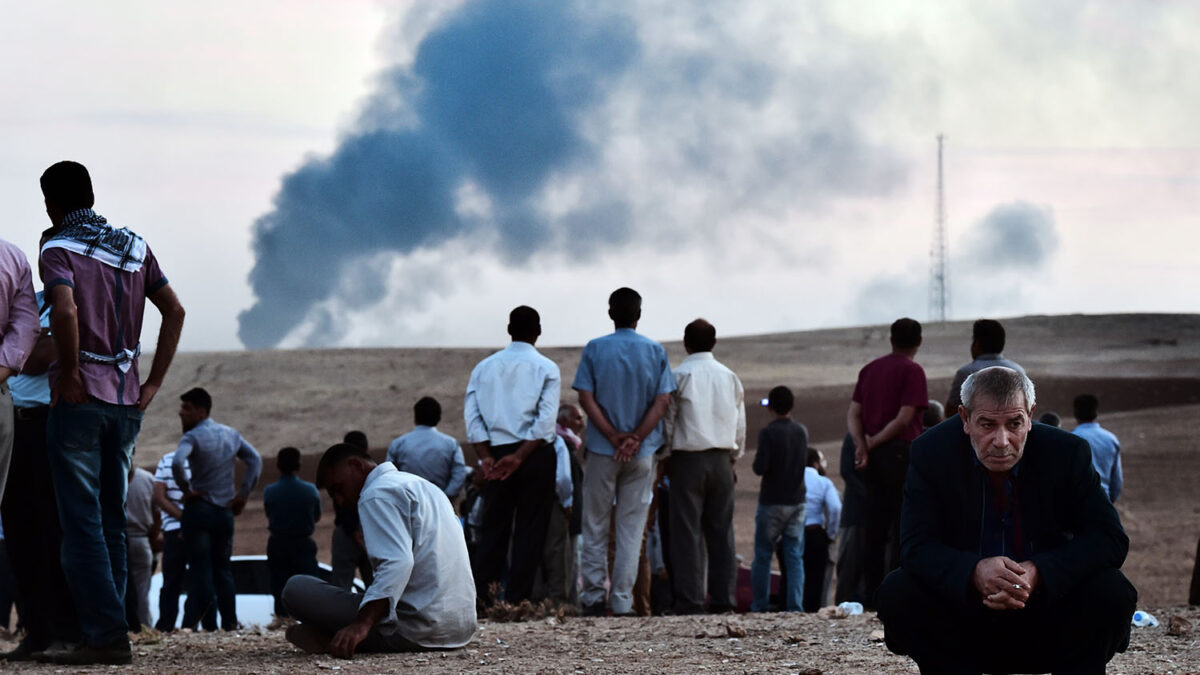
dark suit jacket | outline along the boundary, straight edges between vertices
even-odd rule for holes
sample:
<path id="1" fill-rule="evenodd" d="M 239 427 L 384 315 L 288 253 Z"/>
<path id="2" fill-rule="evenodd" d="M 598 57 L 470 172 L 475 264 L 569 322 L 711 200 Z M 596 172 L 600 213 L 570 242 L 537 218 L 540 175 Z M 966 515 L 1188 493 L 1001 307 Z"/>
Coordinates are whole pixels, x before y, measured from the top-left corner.
<path id="1" fill-rule="evenodd" d="M 1093 470 L 1087 441 L 1054 427 L 1033 423 L 1014 483 L 1019 497 L 1023 531 L 1028 558 L 1037 565 L 1042 592 L 1052 598 L 1062 597 L 1079 581 L 1104 568 L 1120 568 L 1128 551 L 1128 540 L 1115 509 L 1101 489 L 1098 476 Z M 925 432 L 913 444 L 905 487 L 901 521 L 901 563 L 904 569 L 933 589 L 947 602 L 974 606 L 980 601 L 970 579 L 979 559 L 986 469 L 979 465 L 959 417 L 954 417 Z"/>

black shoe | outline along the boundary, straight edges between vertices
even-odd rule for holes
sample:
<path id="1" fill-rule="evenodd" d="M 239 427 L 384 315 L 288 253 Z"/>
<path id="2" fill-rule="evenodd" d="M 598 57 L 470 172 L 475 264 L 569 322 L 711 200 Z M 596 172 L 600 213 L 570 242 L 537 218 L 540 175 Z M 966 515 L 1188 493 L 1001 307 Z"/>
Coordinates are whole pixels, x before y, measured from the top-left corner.
<path id="1" fill-rule="evenodd" d="M 82 645 L 71 651 L 50 655 L 49 662 L 60 665 L 128 665 L 132 663 L 132 653 L 130 644 L 127 639 L 122 639 L 105 646 L 99 646 Z"/>
<path id="2" fill-rule="evenodd" d="M 603 601 L 595 603 L 583 605 L 581 613 L 582 617 L 601 617 L 606 616 L 606 610 L 605 603 Z"/>

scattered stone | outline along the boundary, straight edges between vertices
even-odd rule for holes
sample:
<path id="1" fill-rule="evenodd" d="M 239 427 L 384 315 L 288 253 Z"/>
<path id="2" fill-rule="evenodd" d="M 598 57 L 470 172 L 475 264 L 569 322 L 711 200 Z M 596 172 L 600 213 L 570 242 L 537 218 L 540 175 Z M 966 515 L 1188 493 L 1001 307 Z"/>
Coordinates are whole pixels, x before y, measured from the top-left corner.
<path id="1" fill-rule="evenodd" d="M 825 619 L 842 619 L 850 616 L 847 612 L 836 606 L 827 606 L 819 609 L 817 613 L 820 618 Z"/>
<path id="2" fill-rule="evenodd" d="M 726 624 L 726 630 L 728 637 L 737 638 L 744 638 L 748 635 L 746 629 L 743 627 L 730 624 Z"/>
<path id="3" fill-rule="evenodd" d="M 1168 625 L 1167 634 L 1173 636 L 1182 636 L 1190 633 L 1192 627 L 1190 622 L 1182 616 L 1173 616 L 1170 620 Z"/>
<path id="4" fill-rule="evenodd" d="M 869 639 L 874 642 L 882 642 L 885 638 L 885 634 L 883 630 L 877 630 L 872 631 L 869 635 Z"/>

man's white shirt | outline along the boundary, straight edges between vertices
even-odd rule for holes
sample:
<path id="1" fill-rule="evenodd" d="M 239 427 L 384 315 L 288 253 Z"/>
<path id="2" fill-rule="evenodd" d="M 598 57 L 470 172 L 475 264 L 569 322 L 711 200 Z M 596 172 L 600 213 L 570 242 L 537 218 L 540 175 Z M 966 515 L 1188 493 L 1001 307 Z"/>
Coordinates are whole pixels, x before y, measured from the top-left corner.
<path id="1" fill-rule="evenodd" d="M 746 423 L 743 386 L 736 374 L 715 359 L 711 352 L 699 352 L 687 356 L 673 372 L 677 388 L 670 396 L 670 406 L 666 419 L 666 431 L 671 451 L 696 451 L 717 448 L 731 450 L 733 459 L 741 458 L 745 449 Z"/>

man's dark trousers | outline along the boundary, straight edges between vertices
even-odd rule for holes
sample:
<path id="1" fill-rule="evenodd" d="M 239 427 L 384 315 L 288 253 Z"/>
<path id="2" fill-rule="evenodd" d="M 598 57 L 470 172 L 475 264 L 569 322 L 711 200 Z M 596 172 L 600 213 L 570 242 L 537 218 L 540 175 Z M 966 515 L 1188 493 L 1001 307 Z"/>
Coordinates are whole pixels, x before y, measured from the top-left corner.
<path id="1" fill-rule="evenodd" d="M 866 471 L 866 483 L 870 494 L 866 524 L 864 575 L 868 595 L 864 604 L 873 608 L 873 597 L 884 576 L 899 563 L 899 540 L 900 520 L 904 483 L 909 463 L 910 443 L 893 439 L 870 451 Z"/>
<path id="2" fill-rule="evenodd" d="M 310 535 L 272 535 L 268 537 L 267 550 L 267 559 L 274 600 L 274 612 L 276 617 L 285 617 L 290 616 L 282 601 L 283 590 L 289 578 L 296 575 L 318 576 L 317 547 Z"/>
<path id="3" fill-rule="evenodd" d="M 1105 665 L 1117 651 L 1124 651 L 1129 642 L 1131 618 L 1136 605 L 1137 591 L 1118 569 L 1104 569 L 1085 579 L 1059 599 L 1052 599 L 1045 589 L 1037 589 L 1025 609 L 1016 610 L 988 610 L 980 601 L 966 608 L 948 603 L 901 568 L 888 576 L 877 595 L 879 617 L 886 625 L 886 643 L 891 652 L 910 655 L 923 673 L 1007 672 L 1105 673 Z"/>
<path id="4" fill-rule="evenodd" d="M 46 422 L 49 408 L 44 405 L 30 408 L 15 408 L 13 449 L 8 482 L 0 509 L 3 519 L 5 538 L 16 583 L 18 602 L 30 647 L 35 651 L 46 648 L 52 641 L 77 642 L 80 636 L 74 605 L 60 562 L 62 535 L 50 469 L 46 454 Z"/>
<path id="5" fill-rule="evenodd" d="M 515 472 L 505 481 L 486 481 L 483 492 L 485 503 L 479 551 L 474 571 L 477 593 L 486 603 L 491 604 L 489 584 L 499 581 L 509 550 L 510 530 L 512 537 L 511 557 L 508 579 L 503 600 L 514 604 L 528 598 L 532 593 L 536 573 L 544 553 L 545 539 L 551 513 L 557 502 L 554 492 L 556 457 L 553 445 L 544 444 L 531 453 Z M 492 446 L 490 455 L 497 461 L 515 452 L 521 443 Z"/>
<path id="6" fill-rule="evenodd" d="M 182 626 L 194 630 L 202 618 L 213 610 L 212 599 L 215 594 L 223 630 L 230 631 L 237 629 L 236 608 L 236 595 L 230 562 L 234 526 L 231 509 L 214 505 L 202 499 L 195 499 L 184 506 L 182 524 L 183 534 L 188 553 L 188 593 Z"/>
<path id="7" fill-rule="evenodd" d="M 704 610 L 705 591 L 702 549 L 707 553 L 709 612 L 731 611 L 736 605 L 736 561 L 732 526 L 734 482 L 730 451 L 721 448 L 701 451 L 674 451 L 669 458 L 670 494 L 670 552 L 674 609 L 681 613 L 694 613 Z"/>

